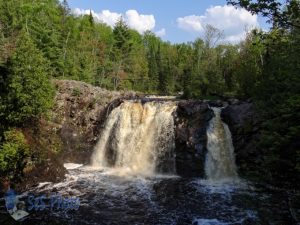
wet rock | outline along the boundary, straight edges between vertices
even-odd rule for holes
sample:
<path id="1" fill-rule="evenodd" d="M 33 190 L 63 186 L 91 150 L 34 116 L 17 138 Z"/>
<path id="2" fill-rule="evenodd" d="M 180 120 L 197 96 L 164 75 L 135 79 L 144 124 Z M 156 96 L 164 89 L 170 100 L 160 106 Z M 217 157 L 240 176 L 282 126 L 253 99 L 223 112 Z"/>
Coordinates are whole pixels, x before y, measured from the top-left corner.
<path id="1" fill-rule="evenodd" d="M 240 101 L 237 99 L 229 99 L 226 101 L 230 104 L 228 105 L 235 105 L 239 103 Z"/>
<path id="2" fill-rule="evenodd" d="M 235 149 L 236 162 L 240 176 L 247 177 L 256 176 L 255 174 L 262 172 L 262 174 L 267 174 L 264 172 L 259 170 L 262 152 L 257 145 L 259 138 L 260 122 L 253 103 L 249 102 L 238 102 L 235 100 L 231 102 L 231 104 L 222 110 L 221 116 L 223 121 L 228 124 L 230 130 L 232 135 L 233 144 Z"/>
<path id="3" fill-rule="evenodd" d="M 212 107 L 222 107 L 227 103 L 221 100 L 215 100 L 213 101 L 209 101 L 209 105 Z"/>
<path id="4" fill-rule="evenodd" d="M 18 185 L 16 189 L 21 192 L 22 191 L 27 191 L 32 187 L 38 184 L 38 183 L 48 181 L 46 182 L 51 182 L 55 183 L 63 181 L 67 172 L 65 168 L 63 166 L 63 161 L 55 156 L 56 155 L 53 155 L 45 161 L 38 163 L 34 164 L 31 169 L 25 172 L 24 177 L 21 184 Z"/>
<path id="5" fill-rule="evenodd" d="M 175 124 L 176 130 L 175 134 L 176 156 L 176 170 L 179 175 L 186 177 L 204 177 L 204 171 L 205 155 L 207 150 L 206 147 L 207 138 L 206 133 L 206 129 L 208 125 L 210 120 L 213 116 L 213 112 L 210 109 L 207 103 L 203 101 L 180 101 L 175 115 Z"/>

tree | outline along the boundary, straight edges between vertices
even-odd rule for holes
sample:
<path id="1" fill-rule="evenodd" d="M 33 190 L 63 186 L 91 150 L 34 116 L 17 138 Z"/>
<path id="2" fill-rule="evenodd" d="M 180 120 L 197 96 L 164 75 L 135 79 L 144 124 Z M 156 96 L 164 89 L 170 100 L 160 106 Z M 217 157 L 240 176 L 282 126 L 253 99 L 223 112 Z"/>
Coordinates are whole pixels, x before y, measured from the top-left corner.
<path id="1" fill-rule="evenodd" d="M 127 79 L 126 79 L 128 87 L 127 85 L 127 89 L 131 89 L 141 91 L 145 91 L 146 89 L 146 82 L 148 82 L 148 63 L 146 54 L 147 54 L 146 50 L 144 47 L 143 38 L 137 31 L 129 29 L 130 34 L 131 50 L 127 60 L 127 67 L 126 71 L 128 75 Z M 124 85 L 124 86 L 126 90 L 126 85 Z"/>
<path id="2" fill-rule="evenodd" d="M 245 43 L 240 52 L 241 63 L 238 69 L 240 75 L 248 73 L 247 76 L 242 76 L 242 83 L 246 87 L 250 87 L 250 92 L 246 95 L 253 97 L 262 120 L 261 139 L 259 145 L 261 149 L 262 167 L 269 170 L 273 180 L 282 183 L 288 181 L 295 183 L 299 180 L 300 162 L 300 142 L 299 144 L 300 128 L 299 108 L 300 102 L 300 78 L 299 74 L 300 68 L 300 28 L 299 24 L 300 2 L 296 0 L 286 1 L 285 5 L 281 2 L 272 0 L 259 0 L 257 1 L 229 1 L 230 3 L 244 7 L 253 13 L 260 13 L 264 16 L 269 18 L 269 21 L 273 23 L 273 28 L 268 33 L 254 31 Z"/>
<path id="3" fill-rule="evenodd" d="M 192 79 L 191 78 L 191 74 L 192 72 L 190 68 L 186 68 L 183 73 L 184 77 L 183 86 L 183 97 L 188 99 L 192 97 L 191 88 Z"/>
<path id="4" fill-rule="evenodd" d="M 204 39 L 206 48 L 214 48 L 219 41 L 223 38 L 224 38 L 224 36 L 223 32 L 209 24 L 208 23 L 205 27 Z"/>
<path id="5" fill-rule="evenodd" d="M 266 48 L 264 44 L 262 43 L 261 38 L 262 33 L 255 30 L 249 33 L 248 33 L 246 38 L 240 45 L 239 54 L 236 60 L 235 70 L 233 73 L 234 78 L 237 82 L 236 90 L 239 95 L 245 97 L 253 97 L 257 91 L 256 89 L 259 82 L 262 76 L 262 69 L 264 62 Z"/>
<path id="6" fill-rule="evenodd" d="M 238 48 L 237 46 L 225 45 L 220 45 L 215 49 L 217 50 L 218 58 L 218 64 L 220 68 L 222 75 L 226 85 L 225 90 L 232 93 L 233 92 L 237 90 L 237 86 L 235 77 L 234 76 L 234 71 L 236 70 L 236 66 L 238 54 Z"/>
<path id="7" fill-rule="evenodd" d="M 148 74 L 149 80 L 147 90 L 151 92 L 152 92 L 156 91 L 159 83 L 159 78 L 158 57 L 158 49 L 161 42 L 161 40 L 157 37 L 156 37 L 154 33 L 150 31 L 146 31 L 144 35 L 144 44 L 147 54 L 146 56 L 148 61 Z"/>
<path id="8" fill-rule="evenodd" d="M 168 95 L 174 92 L 174 83 L 175 85 L 174 78 L 174 70 L 173 72 L 174 67 L 174 63 L 173 61 L 174 57 L 174 53 L 172 50 L 172 46 L 168 43 L 161 43 L 158 47 L 158 49 L 156 55 L 158 70 L 158 75 L 159 81 L 157 89 L 158 89 L 159 93 L 164 95 Z"/>
<path id="9" fill-rule="evenodd" d="M 114 83 L 114 89 L 116 89 L 119 87 L 121 72 L 125 72 L 127 68 L 126 67 L 127 61 L 132 49 L 132 44 L 130 41 L 131 36 L 130 35 L 129 29 L 127 25 L 121 17 L 118 22 L 116 24 L 113 31 L 114 42 L 113 46 L 112 57 L 114 64 L 114 73 L 113 77 Z"/>
<path id="10" fill-rule="evenodd" d="M 63 0 L 61 3 L 61 5 L 63 17 L 64 20 L 62 21 L 64 22 L 70 14 L 71 12 L 71 10 L 67 1 L 68 0 Z"/>
<path id="11" fill-rule="evenodd" d="M 300 22 L 299 18 L 300 8 L 300 2 L 297 0 L 286 0 L 285 3 L 283 1 L 269 0 L 256 0 L 258 1 L 250 0 L 227 0 L 228 3 L 233 5 L 242 7 L 254 14 L 262 14 L 262 16 L 267 17 L 269 22 L 273 23 L 273 27 L 295 27 L 300 28 Z"/>
<path id="12" fill-rule="evenodd" d="M 11 124 L 15 124 L 23 122 L 32 117 L 38 117 L 52 107 L 54 94 L 54 90 L 48 76 L 49 64 L 38 49 L 37 49 L 27 33 L 23 31 L 20 35 L 16 44 L 16 49 L 8 63 L 8 69 L 10 74 L 6 81 L 5 81 L 7 89 L 7 95 L 5 101 L 6 106 L 5 110 L 6 120 Z"/>

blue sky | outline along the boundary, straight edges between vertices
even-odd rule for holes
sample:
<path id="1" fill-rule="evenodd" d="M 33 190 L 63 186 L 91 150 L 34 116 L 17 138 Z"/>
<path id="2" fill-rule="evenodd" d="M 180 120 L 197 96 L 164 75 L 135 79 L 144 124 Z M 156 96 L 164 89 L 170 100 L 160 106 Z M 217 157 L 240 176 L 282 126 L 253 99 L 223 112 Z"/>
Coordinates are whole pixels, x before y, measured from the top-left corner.
<path id="1" fill-rule="evenodd" d="M 244 10 L 234 8 L 230 6 L 225 6 L 227 1 L 223 0 L 204 1 L 198 0 L 83 0 L 69 0 L 69 5 L 77 15 L 88 13 L 91 8 L 95 17 L 101 21 L 105 22 L 112 26 L 118 17 L 122 15 L 131 27 L 142 33 L 147 29 L 150 29 L 163 39 L 175 43 L 193 41 L 195 38 L 203 36 L 206 24 L 210 24 L 224 32 L 225 36 L 223 41 L 235 43 L 244 37 L 245 29 L 259 26 L 263 28 L 267 26 L 262 18 L 254 16 Z"/>

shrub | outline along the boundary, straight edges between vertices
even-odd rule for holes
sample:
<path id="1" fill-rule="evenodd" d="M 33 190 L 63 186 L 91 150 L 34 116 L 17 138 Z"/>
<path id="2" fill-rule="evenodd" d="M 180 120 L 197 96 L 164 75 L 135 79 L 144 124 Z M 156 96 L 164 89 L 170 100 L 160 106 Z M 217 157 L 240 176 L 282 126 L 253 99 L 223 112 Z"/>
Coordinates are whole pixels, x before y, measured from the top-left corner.
<path id="1" fill-rule="evenodd" d="M 81 96 L 81 94 L 82 94 L 80 89 L 77 87 L 75 87 L 72 92 L 72 96 L 76 96 L 77 97 Z"/>
<path id="2" fill-rule="evenodd" d="M 4 132 L 4 140 L 1 146 L 0 147 L 0 172 L 1 176 L 5 177 L 9 177 L 11 179 L 16 179 L 22 176 L 22 172 L 25 166 L 25 160 L 26 158 L 29 154 L 29 147 L 22 132 L 15 129 L 11 129 L 11 130 Z"/>

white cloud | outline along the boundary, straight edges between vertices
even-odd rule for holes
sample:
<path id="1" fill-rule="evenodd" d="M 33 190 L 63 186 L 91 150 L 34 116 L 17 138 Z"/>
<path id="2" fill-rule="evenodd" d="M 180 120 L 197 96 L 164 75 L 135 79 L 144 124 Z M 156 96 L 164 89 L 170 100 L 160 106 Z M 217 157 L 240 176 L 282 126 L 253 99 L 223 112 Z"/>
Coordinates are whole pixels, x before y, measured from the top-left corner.
<path id="1" fill-rule="evenodd" d="M 126 16 L 125 18 L 129 26 L 130 27 L 137 30 L 140 33 L 142 33 L 148 30 L 152 30 L 155 26 L 155 19 L 153 15 L 144 15 L 140 14 L 135 10 L 129 10 L 126 12 Z"/>
<path id="2" fill-rule="evenodd" d="M 178 27 L 184 30 L 189 31 L 194 31 L 199 32 L 203 31 L 201 16 L 192 15 L 181 18 L 178 18 L 177 21 Z"/>
<path id="3" fill-rule="evenodd" d="M 75 16 L 79 16 L 83 14 L 84 12 L 85 11 L 78 8 L 73 9 L 72 11 Z"/>
<path id="4" fill-rule="evenodd" d="M 196 16 L 198 15 L 192 15 L 184 17 L 177 18 L 177 23 L 178 27 L 184 30 L 194 32 L 203 33 L 204 29 L 203 28 L 208 24 L 209 24 L 223 31 L 225 35 L 225 41 L 234 42 L 236 43 L 245 37 L 245 30 L 260 26 L 259 25 L 257 15 L 253 15 L 244 9 L 234 7 L 225 5 L 226 6 L 217 6 L 207 9 L 204 15 Z"/>
<path id="5" fill-rule="evenodd" d="M 118 13 L 112 12 L 111 12 L 108 10 L 104 10 L 99 13 L 96 13 L 92 10 L 85 10 L 77 8 L 76 7 L 73 11 L 73 14 L 77 16 L 85 15 L 89 15 L 90 13 L 91 12 L 93 16 L 97 21 L 105 23 L 112 27 L 116 24 L 115 23 L 119 20 L 119 18 L 123 15 Z"/>
<path id="6" fill-rule="evenodd" d="M 94 17 L 97 21 L 105 23 L 112 27 L 114 26 L 116 22 L 121 18 L 119 17 L 123 17 L 130 28 L 137 30 L 138 32 L 142 34 L 144 32 L 148 30 L 153 30 L 155 27 L 155 20 L 154 15 L 146 15 L 140 14 L 135 10 L 128 10 L 124 15 L 120 13 L 112 12 L 108 10 L 104 10 L 98 13 L 96 13 L 92 10 L 85 10 L 77 8 L 73 10 L 74 15 L 78 16 L 83 15 L 87 15 L 91 12 Z"/>
<path id="7" fill-rule="evenodd" d="M 155 34 L 159 37 L 164 37 L 166 34 L 166 30 L 167 29 L 163 28 L 162 29 L 155 32 Z"/>
<path id="8" fill-rule="evenodd" d="M 112 12 L 111 12 L 108 10 L 103 10 L 102 12 L 97 14 L 98 13 L 93 14 L 94 16 L 97 20 L 107 24 L 112 27 L 113 27 L 118 20 L 119 20 L 122 15 L 118 13 Z"/>

